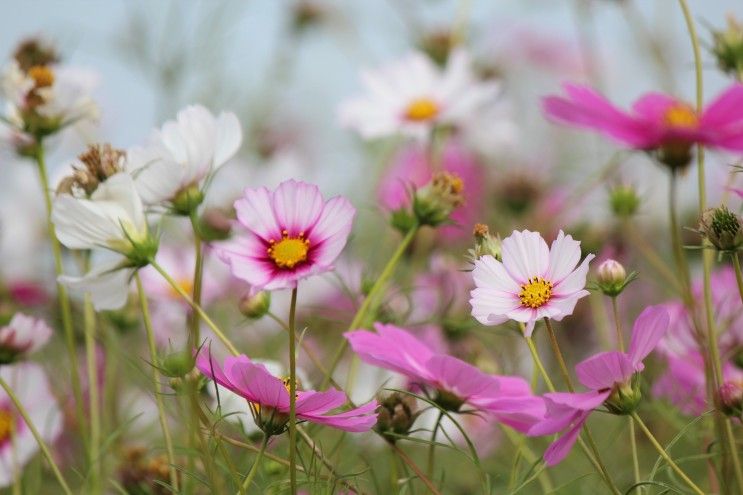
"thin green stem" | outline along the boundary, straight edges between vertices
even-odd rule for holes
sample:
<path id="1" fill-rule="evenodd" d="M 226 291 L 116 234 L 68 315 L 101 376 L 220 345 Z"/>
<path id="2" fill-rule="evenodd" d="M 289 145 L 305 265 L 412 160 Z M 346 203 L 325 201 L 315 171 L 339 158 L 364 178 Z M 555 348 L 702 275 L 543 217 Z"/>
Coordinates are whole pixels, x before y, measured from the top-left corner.
<path id="1" fill-rule="evenodd" d="M 289 420 L 289 436 L 290 486 L 292 495 L 296 495 L 297 491 L 296 468 L 296 437 L 297 433 L 296 416 L 296 333 L 296 324 L 297 288 L 292 289 L 289 313 L 289 359 L 290 367 L 289 371 L 290 375 L 289 380 L 290 411 Z"/>
<path id="2" fill-rule="evenodd" d="M 641 478 L 638 453 L 637 449 L 635 427 L 634 420 L 632 417 L 628 417 L 629 421 L 630 439 L 632 455 L 633 467 L 634 480 L 636 484 L 640 482 Z M 637 491 L 640 495 L 644 491 L 642 487 L 638 487 Z"/>
<path id="3" fill-rule="evenodd" d="M 414 238 L 419 229 L 419 225 L 415 223 L 408 231 L 380 274 L 375 283 L 357 311 L 348 328 L 350 330 L 355 330 L 364 325 L 367 318 L 370 312 L 373 314 L 382 291 L 393 273 L 396 266 Z M 334 355 L 322 382 L 321 389 L 327 388 L 331 377 L 340 362 L 349 343 L 343 338 L 340 344 Z"/>
<path id="4" fill-rule="evenodd" d="M 91 478 L 91 493 L 95 494 L 101 492 L 100 480 L 101 470 L 100 448 L 101 438 L 101 422 L 99 389 L 97 381 L 98 376 L 95 334 L 96 328 L 95 313 L 90 294 L 85 294 L 84 301 L 84 331 L 88 379 L 90 433 L 90 452 L 91 464 L 90 468 Z"/>
<path id="5" fill-rule="evenodd" d="M 34 437 L 42 453 L 51 467 L 53 472 L 65 494 L 72 495 L 70 488 L 56 463 L 49 449 L 38 430 L 31 420 L 23 405 L 7 382 L 0 376 L 0 385 L 4 390 L 13 403 Z"/>
<path id="6" fill-rule="evenodd" d="M 155 260 L 150 260 L 150 264 L 169 284 L 194 310 L 203 320 L 233 355 L 238 355 L 239 353 L 237 349 L 220 329 L 211 319 L 201 307 L 200 305 L 196 304 L 193 300 L 183 289 Z"/>
<path id="7" fill-rule="evenodd" d="M 79 363 L 77 354 L 70 302 L 66 287 L 57 280 L 57 290 L 65 341 L 71 368 L 71 382 L 75 405 L 76 419 L 86 452 L 89 456 L 89 450 L 87 430 L 83 427 L 86 423 L 81 383 L 79 373 Z M 45 205 L 48 235 L 51 245 L 54 263 L 56 279 L 63 274 L 63 268 L 61 246 L 56 236 L 55 228 L 52 219 L 52 202 L 47 170 L 44 155 L 43 143 L 39 142 L 35 156 Z"/>
<path id="8" fill-rule="evenodd" d="M 613 315 L 615 322 L 616 336 L 618 345 L 621 352 L 625 352 L 624 338 L 621 326 L 621 321 L 619 315 L 617 297 L 611 297 L 612 305 L 612 309 Z"/>
<path id="9" fill-rule="evenodd" d="M 239 493 L 250 493 L 249 488 L 258 471 L 258 469 L 261 463 L 267 446 L 270 438 L 268 435 L 264 434 L 260 449 L 249 472 L 242 485 Z"/>
<path id="10" fill-rule="evenodd" d="M 743 275 L 741 272 L 741 267 L 737 252 L 731 256 L 735 271 L 737 285 L 739 292 L 740 298 L 743 303 Z"/>
<path id="11" fill-rule="evenodd" d="M 436 487 L 433 483 L 423 472 L 407 454 L 396 445 L 392 443 L 388 443 L 393 451 L 418 477 L 428 489 L 432 495 L 441 495 L 440 491 Z"/>
<path id="12" fill-rule="evenodd" d="M 192 298 L 195 304 L 201 306 L 203 273 L 203 244 L 198 231 L 198 222 L 195 211 L 190 216 L 194 238 L 194 242 L 195 262 L 193 280 L 193 289 Z M 192 317 L 190 321 L 190 336 L 191 344 L 194 348 L 200 344 L 199 331 L 200 333 L 200 318 L 197 311 Z"/>
<path id="13" fill-rule="evenodd" d="M 139 273 L 135 273 L 135 278 L 143 321 L 145 328 L 153 375 L 155 394 L 154 394 L 158 411 L 160 424 L 165 443 L 169 466 L 170 483 L 174 490 L 178 492 L 178 478 L 177 474 L 171 434 L 168 425 L 162 395 L 162 387 L 159 373 L 157 367 L 158 359 L 154 334 L 151 321 L 147 299 L 141 280 Z"/>
<path id="14" fill-rule="evenodd" d="M 535 365 L 545 382 L 547 387 L 551 392 L 555 392 L 555 388 L 540 359 L 534 342 L 531 336 L 524 337 L 525 338 L 530 352 Z"/>
<path id="15" fill-rule="evenodd" d="M 673 168 L 670 173 L 669 192 L 668 198 L 669 202 L 668 206 L 669 210 L 669 219 L 671 235 L 672 249 L 677 270 L 681 279 L 682 296 L 686 299 L 687 306 L 690 302 L 690 282 L 689 267 L 683 251 L 683 243 L 680 232 L 677 208 L 678 182 L 678 175 Z"/>
<path id="16" fill-rule="evenodd" d="M 499 423 L 501 429 L 511 442 L 518 450 L 523 457 L 529 464 L 534 465 L 538 462 L 539 458 L 529 447 L 524 441 L 524 437 L 516 433 L 515 431 L 504 425 Z M 547 470 L 542 470 L 538 477 L 538 480 L 542 489 L 543 493 L 551 493 L 554 489 L 551 479 Z"/>
<path id="17" fill-rule="evenodd" d="M 429 446 L 428 453 L 427 475 L 431 478 L 433 477 L 435 461 L 435 444 L 437 433 L 442 421 L 444 414 L 443 410 L 439 410 L 437 418 L 434 425 Z"/>
<path id="18" fill-rule="evenodd" d="M 636 412 L 632 412 L 631 416 L 652 444 L 659 454 L 687 485 L 690 488 L 696 493 L 700 495 L 704 495 L 703 491 L 683 472 L 668 454 L 653 435 Z"/>
<path id="19" fill-rule="evenodd" d="M 709 249 L 703 249 L 702 255 L 703 261 L 703 277 L 704 299 L 708 343 L 713 378 L 715 382 L 715 390 L 722 384 L 722 366 L 718 346 L 711 289 L 711 272 L 713 252 Z M 694 55 L 696 86 L 696 99 L 697 113 L 701 115 L 703 108 L 703 70 L 700 44 L 696 29 L 687 0 L 679 0 L 679 4 L 683 13 Z M 743 472 L 737 450 L 737 446 L 728 420 L 720 418 L 724 440 L 732 460 L 735 476 L 739 491 L 743 489 Z M 698 185 L 699 203 L 699 215 L 703 213 L 707 206 L 706 195 L 705 158 L 704 148 L 698 144 L 697 150 Z M 709 241 L 704 240 L 703 247 L 709 247 Z"/>

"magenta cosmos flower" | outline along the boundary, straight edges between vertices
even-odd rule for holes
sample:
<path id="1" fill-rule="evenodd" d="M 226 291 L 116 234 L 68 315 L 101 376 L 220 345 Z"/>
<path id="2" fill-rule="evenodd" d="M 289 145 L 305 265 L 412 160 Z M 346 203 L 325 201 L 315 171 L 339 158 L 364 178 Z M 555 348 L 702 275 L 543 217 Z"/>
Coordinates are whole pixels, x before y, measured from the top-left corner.
<path id="1" fill-rule="evenodd" d="M 410 333 L 393 325 L 376 323 L 376 333 L 363 330 L 348 332 L 344 335 L 353 349 L 364 362 L 403 374 L 425 391 L 432 389 L 436 392 L 433 400 L 444 409 L 458 411 L 465 404 L 490 413 L 501 422 L 518 430 L 525 432 L 544 416 L 544 404 L 541 398 L 533 395 L 527 382 L 519 377 L 490 375 L 467 363 L 451 356 L 437 353 Z"/>
<path id="2" fill-rule="evenodd" d="M 676 155 L 682 160 L 684 154 L 688 156 L 689 148 L 694 144 L 733 151 L 743 151 L 743 85 L 735 84 L 729 87 L 700 113 L 687 103 L 667 95 L 655 92 L 647 93 L 634 102 L 631 112 L 622 111 L 597 92 L 586 86 L 568 84 L 563 85 L 568 97 L 550 96 L 543 99 L 543 107 L 546 114 L 558 122 L 596 131 L 627 147 L 643 150 L 653 150 L 664 148 L 666 154 Z"/>
<path id="3" fill-rule="evenodd" d="M 527 323 L 526 335 L 530 337 L 536 321 L 542 318 L 549 318 L 559 321 L 572 312 L 578 300 L 590 293 L 585 288 L 588 265 L 595 255 L 589 254 L 578 267 L 581 255 L 580 243 L 561 231 L 549 248 L 539 233 L 526 230 L 520 232 L 516 231 L 502 242 L 502 262 L 489 255 L 484 256 L 477 260 L 472 273 L 476 287 L 471 293 L 472 315 L 483 325 L 497 325 L 509 320 Z"/>
<path id="4" fill-rule="evenodd" d="M 335 197 L 325 202 L 317 186 L 292 180 L 280 183 L 275 191 L 270 191 L 264 187 L 245 190 L 243 197 L 237 200 L 234 205 L 239 223 L 247 229 L 247 234 L 225 244 L 216 253 L 230 265 L 233 275 L 250 283 L 255 290 L 270 290 L 295 288 L 300 279 L 331 270 L 333 263 L 345 245 L 352 226 L 355 209 L 345 198 Z"/>
<path id="5" fill-rule="evenodd" d="M 531 436 L 551 435 L 567 429 L 565 434 L 550 445 L 544 455 L 545 462 L 550 467 L 562 461 L 570 451 L 590 413 L 603 404 L 614 414 L 630 414 L 640 401 L 640 394 L 633 382 L 633 376 L 644 369 L 643 361 L 653 350 L 668 328 L 669 316 L 662 306 L 652 306 L 645 309 L 636 320 L 633 329 L 630 345 L 627 353 L 613 351 L 600 353 L 583 361 L 576 366 L 576 373 L 579 381 L 591 391 L 580 393 L 545 393 L 547 411 L 544 420 L 533 426 L 527 433 Z"/>
<path id="6" fill-rule="evenodd" d="M 256 423 L 267 435 L 275 435 L 283 432 L 289 419 L 290 409 L 290 399 L 287 380 L 282 380 L 270 374 L 264 365 L 252 362 L 247 356 L 227 357 L 222 368 L 208 354 L 201 352 L 197 358 L 196 366 L 205 375 L 224 387 L 247 400 Z M 336 390 L 321 391 L 298 391 L 296 399 L 296 415 L 298 421 L 307 421 L 351 432 L 359 432 L 368 431 L 376 424 L 377 416 L 375 412 L 377 405 L 376 400 L 354 409 L 336 414 L 329 414 L 331 410 L 339 408 L 347 402 L 347 397 L 342 391 Z"/>

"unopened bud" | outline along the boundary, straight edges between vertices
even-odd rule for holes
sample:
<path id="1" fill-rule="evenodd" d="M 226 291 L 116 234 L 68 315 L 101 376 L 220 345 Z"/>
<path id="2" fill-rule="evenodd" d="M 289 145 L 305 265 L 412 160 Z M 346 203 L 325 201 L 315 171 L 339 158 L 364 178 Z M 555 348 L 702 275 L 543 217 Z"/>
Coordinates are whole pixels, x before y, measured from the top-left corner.
<path id="1" fill-rule="evenodd" d="M 609 397 L 604 404 L 611 413 L 618 415 L 627 415 L 632 413 L 640 403 L 642 396 L 639 385 L 639 380 L 636 380 L 634 384 L 628 383 L 616 385 L 613 389 Z"/>
<path id="2" fill-rule="evenodd" d="M 712 208 L 705 211 L 700 219 L 699 232 L 703 237 L 707 238 L 712 245 L 720 251 L 725 252 L 733 252 L 738 250 L 743 244 L 743 232 L 740 219 L 736 214 L 723 205 L 717 208 Z"/>
<path id="3" fill-rule="evenodd" d="M 438 226 L 449 220 L 449 217 L 453 210 L 464 203 L 464 183 L 460 177 L 455 174 L 443 171 L 435 173 L 430 182 L 422 188 L 416 191 L 413 202 L 413 212 L 421 225 Z"/>
<path id="4" fill-rule="evenodd" d="M 161 359 L 159 368 L 163 375 L 172 378 L 183 378 L 194 369 L 195 361 L 193 356 L 190 352 L 184 351 L 179 351 L 168 354 L 168 355 Z"/>
<path id="5" fill-rule="evenodd" d="M 712 49 L 712 53 L 717 58 L 717 63 L 721 70 L 738 78 L 739 80 L 743 78 L 743 27 L 731 13 L 727 17 L 727 29 L 712 32 L 714 43 Z"/>
<path id="6" fill-rule="evenodd" d="M 38 38 L 29 38 L 22 41 L 17 47 L 13 55 L 13 57 L 18 64 L 21 70 L 25 72 L 29 71 L 33 66 L 44 66 L 53 64 L 59 62 L 59 57 L 54 47 L 45 40 Z"/>
<path id="7" fill-rule="evenodd" d="M 604 294 L 611 297 L 615 297 L 621 293 L 628 284 L 636 278 L 636 273 L 634 272 L 628 275 L 624 267 L 618 262 L 612 259 L 608 259 L 600 264 L 597 270 L 597 286 Z"/>
<path id="8" fill-rule="evenodd" d="M 719 410 L 724 414 L 731 417 L 741 417 L 743 414 L 743 381 L 727 381 L 720 386 L 717 395 L 717 401 Z"/>
<path id="9" fill-rule="evenodd" d="M 270 308 L 271 297 L 269 291 L 261 291 L 254 294 L 247 294 L 240 299 L 239 306 L 240 312 L 246 317 L 250 319 L 259 319 L 266 315 Z"/>
<path id="10" fill-rule="evenodd" d="M 373 429 L 386 437 L 389 442 L 394 443 L 396 439 L 395 435 L 404 435 L 408 433 L 417 417 L 416 399 L 410 395 L 396 392 L 383 399 L 381 399 L 377 410 L 378 414 L 377 423 Z"/>
<path id="11" fill-rule="evenodd" d="M 432 59 L 437 64 L 442 67 L 446 65 L 451 52 L 457 43 L 456 35 L 449 29 L 437 29 L 425 33 L 418 43 L 418 47 Z"/>
<path id="12" fill-rule="evenodd" d="M 200 206 L 204 199 L 204 195 L 197 185 L 193 184 L 182 189 L 175 196 L 172 201 L 173 212 L 179 215 L 188 216 Z"/>
<path id="13" fill-rule="evenodd" d="M 629 217 L 635 214 L 640 204 L 640 200 L 633 186 L 629 185 L 618 185 L 611 189 L 610 194 L 610 205 L 613 213 L 619 217 Z"/>
<path id="14" fill-rule="evenodd" d="M 473 236 L 475 240 L 475 248 L 469 250 L 471 261 L 474 261 L 485 255 L 489 255 L 499 260 L 501 259 L 501 240 L 499 236 L 494 236 L 490 233 L 487 225 L 478 223 L 473 227 Z"/>

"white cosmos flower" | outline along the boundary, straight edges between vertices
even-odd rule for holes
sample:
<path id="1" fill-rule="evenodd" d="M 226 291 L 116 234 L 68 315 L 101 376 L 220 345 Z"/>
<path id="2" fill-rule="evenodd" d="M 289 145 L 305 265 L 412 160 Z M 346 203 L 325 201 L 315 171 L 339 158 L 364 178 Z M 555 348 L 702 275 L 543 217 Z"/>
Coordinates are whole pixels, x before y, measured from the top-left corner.
<path id="1" fill-rule="evenodd" d="M 339 109 L 339 118 L 342 126 L 356 130 L 365 140 L 399 134 L 425 139 L 436 124 L 461 124 L 473 115 L 481 106 L 495 98 L 499 89 L 494 81 L 485 82 L 478 80 L 473 70 L 469 54 L 461 48 L 452 54 L 444 70 L 436 66 L 432 60 L 422 53 L 414 52 L 375 71 L 362 71 L 362 81 L 367 93 L 344 102 Z"/>
<path id="2" fill-rule="evenodd" d="M 51 392 L 45 373 L 39 365 L 31 363 L 20 363 L 15 365 L 0 367 L 0 375 L 10 386 L 29 415 L 30 419 L 39 431 L 46 444 L 51 445 L 58 437 L 62 429 L 62 414 L 54 396 Z M 38 451 L 38 444 L 24 421 L 5 392 L 0 389 L 0 487 L 9 486 L 13 481 L 15 471 L 21 469 Z"/>
<path id="3" fill-rule="evenodd" d="M 122 255 L 112 262 L 95 268 L 82 277 L 62 276 L 58 280 L 73 289 L 90 293 L 96 310 L 120 308 L 126 301 L 129 280 L 137 268 L 144 265 L 149 257 L 153 256 L 157 246 L 149 234 L 143 207 L 132 178 L 127 173 L 117 173 L 98 186 L 89 199 L 63 194 L 54 199 L 52 218 L 59 241 L 70 249 L 88 249 L 103 248 Z"/>
<path id="4" fill-rule="evenodd" d="M 44 320 L 36 318 L 20 313 L 16 313 L 11 320 L 9 324 L 0 328 L 0 363 L 6 363 L 12 361 L 21 356 L 35 352 L 46 344 L 52 334 L 52 330 Z"/>
<path id="5" fill-rule="evenodd" d="M 180 192 L 193 186 L 201 189 L 214 172 L 236 154 L 242 142 L 242 132 L 240 124 L 234 113 L 224 111 L 215 117 L 209 110 L 199 105 L 191 105 L 180 111 L 174 120 L 166 122 L 160 130 L 155 131 L 152 141 L 148 146 L 129 150 L 128 170 L 135 178 L 137 188 L 144 202 L 149 205 L 172 202 Z"/>

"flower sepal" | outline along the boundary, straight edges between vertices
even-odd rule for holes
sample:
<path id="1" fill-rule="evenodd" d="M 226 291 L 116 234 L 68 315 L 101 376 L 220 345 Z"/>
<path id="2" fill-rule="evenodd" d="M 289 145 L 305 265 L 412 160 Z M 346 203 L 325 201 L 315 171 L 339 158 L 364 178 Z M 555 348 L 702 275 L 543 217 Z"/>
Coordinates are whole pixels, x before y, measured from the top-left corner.
<path id="1" fill-rule="evenodd" d="M 204 199 L 204 194 L 198 186 L 197 184 L 192 184 L 180 190 L 175 196 L 172 201 L 172 213 L 183 216 L 189 216 L 195 212 L 197 208 L 201 205 Z"/>
<path id="2" fill-rule="evenodd" d="M 628 415 L 635 411 L 641 400 L 642 396 L 639 385 L 639 375 L 635 375 L 631 383 L 619 384 L 614 387 L 610 395 L 604 404 L 612 414 L 621 415 Z"/>
<path id="3" fill-rule="evenodd" d="M 410 395 L 396 392 L 384 398 L 380 398 L 377 410 L 377 422 L 373 429 L 383 435 L 388 442 L 395 443 L 398 436 L 408 434 L 419 414 L 416 404 L 416 398 Z"/>
<path id="4" fill-rule="evenodd" d="M 452 393 L 448 391 L 438 389 L 433 401 L 444 410 L 454 412 L 458 412 L 462 405 L 464 404 L 465 400 Z"/>

